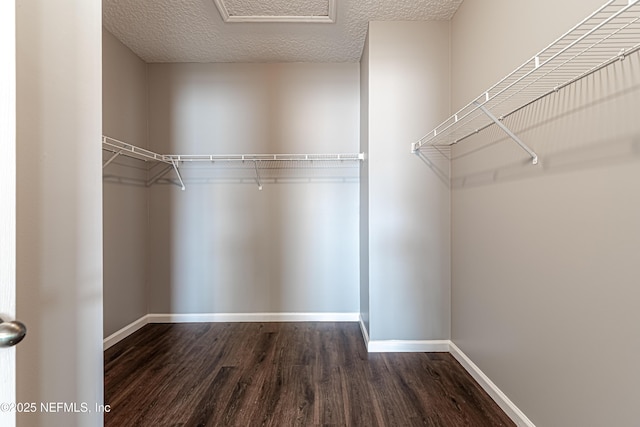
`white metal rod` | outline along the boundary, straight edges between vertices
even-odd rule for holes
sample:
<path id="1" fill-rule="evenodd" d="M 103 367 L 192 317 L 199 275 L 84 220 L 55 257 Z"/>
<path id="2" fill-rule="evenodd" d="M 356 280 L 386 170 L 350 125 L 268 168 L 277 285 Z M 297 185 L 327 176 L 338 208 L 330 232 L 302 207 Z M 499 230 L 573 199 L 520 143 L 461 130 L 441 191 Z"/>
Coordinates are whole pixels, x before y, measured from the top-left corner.
<path id="1" fill-rule="evenodd" d="M 256 174 L 256 179 L 258 186 L 258 190 L 262 190 L 263 188 L 260 180 L 259 169 L 258 171 L 257 161 L 254 161 L 255 172 Z"/>
<path id="2" fill-rule="evenodd" d="M 122 154 L 122 150 L 119 151 L 113 154 L 113 156 L 108 159 L 103 165 L 103 169 L 105 168 L 111 163 L 121 154 Z"/>
<path id="3" fill-rule="evenodd" d="M 172 166 L 171 164 L 166 166 L 158 173 L 148 181 L 147 180 L 146 186 L 149 187 L 152 185 L 165 175 L 171 170 L 173 169 L 173 164 Z"/>
<path id="4" fill-rule="evenodd" d="M 176 162 L 172 159 L 171 162 L 179 180 L 182 187 L 183 192 L 186 188 L 184 184 L 183 180 L 180 173 Z"/>
<path id="5" fill-rule="evenodd" d="M 538 157 L 536 153 L 532 150 L 525 144 L 509 129 L 501 122 L 487 109 L 481 104 L 476 105 L 497 125 L 511 138 L 523 149 L 532 157 L 534 166 L 538 163 Z"/>

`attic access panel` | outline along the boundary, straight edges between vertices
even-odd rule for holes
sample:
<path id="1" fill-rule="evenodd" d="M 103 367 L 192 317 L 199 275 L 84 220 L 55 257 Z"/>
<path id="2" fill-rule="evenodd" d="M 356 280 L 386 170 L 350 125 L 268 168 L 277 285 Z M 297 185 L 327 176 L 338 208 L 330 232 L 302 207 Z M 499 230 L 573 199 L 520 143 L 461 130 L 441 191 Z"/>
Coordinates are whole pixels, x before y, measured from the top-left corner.
<path id="1" fill-rule="evenodd" d="M 336 23 L 336 0 L 307 0 L 292 2 L 288 0 L 272 0 L 266 1 L 244 0 L 213 0 L 224 22 L 233 23 L 247 23 L 251 22 L 272 23 Z"/>

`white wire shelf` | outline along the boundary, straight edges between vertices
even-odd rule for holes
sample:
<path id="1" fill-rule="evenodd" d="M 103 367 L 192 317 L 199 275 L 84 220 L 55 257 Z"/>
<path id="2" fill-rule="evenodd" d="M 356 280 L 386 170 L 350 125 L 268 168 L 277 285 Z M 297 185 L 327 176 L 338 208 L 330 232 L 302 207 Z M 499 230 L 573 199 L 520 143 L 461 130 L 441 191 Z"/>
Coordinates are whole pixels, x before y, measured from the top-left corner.
<path id="1" fill-rule="evenodd" d="M 103 164 L 103 168 L 107 166 L 120 155 L 122 155 L 140 160 L 161 162 L 166 163 L 170 163 L 170 159 L 165 156 L 136 146 L 107 136 L 102 136 L 102 146 L 103 150 L 111 152 L 115 154 L 108 161 Z"/>
<path id="2" fill-rule="evenodd" d="M 164 156 L 169 159 L 180 162 L 236 162 L 259 161 L 279 162 L 314 161 L 342 161 L 351 160 L 353 161 L 364 160 L 364 153 L 341 153 L 337 154 L 240 154 L 218 155 L 170 155 Z"/>
<path id="3" fill-rule="evenodd" d="M 238 154 L 216 155 L 167 155 L 159 154 L 107 136 L 102 136 L 102 149 L 114 154 L 102 164 L 104 169 L 120 155 L 140 160 L 168 164 L 170 166 L 153 177 L 147 184 L 149 186 L 156 182 L 169 171 L 173 168 L 184 191 L 186 188 L 180 172 L 179 165 L 186 163 L 216 163 L 229 164 L 238 163 L 244 166 L 249 166 L 255 170 L 255 177 L 259 190 L 263 189 L 259 169 L 274 169 L 278 167 L 300 167 L 319 163 L 332 165 L 359 162 L 365 160 L 365 153 L 310 154 Z"/>
<path id="4" fill-rule="evenodd" d="M 453 145 L 482 130 L 493 124 L 497 124 L 525 150 L 533 158 L 533 163 L 537 164 L 537 155 L 502 124 L 503 119 L 530 104 L 579 80 L 612 63 L 623 59 L 628 55 L 640 50 L 640 0 L 611 0 L 555 41 L 465 106 L 418 141 L 412 144 L 412 152 L 416 153 L 428 146 Z"/>

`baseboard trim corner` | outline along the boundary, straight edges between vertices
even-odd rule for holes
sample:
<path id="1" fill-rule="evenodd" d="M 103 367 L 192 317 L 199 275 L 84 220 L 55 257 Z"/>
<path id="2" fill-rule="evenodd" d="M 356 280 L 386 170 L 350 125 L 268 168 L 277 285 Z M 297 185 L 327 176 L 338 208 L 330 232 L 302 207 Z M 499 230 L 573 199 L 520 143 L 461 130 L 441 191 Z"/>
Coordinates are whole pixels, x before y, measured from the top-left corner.
<path id="1" fill-rule="evenodd" d="M 452 342 L 450 342 L 449 351 L 452 355 L 476 381 L 481 386 L 516 425 L 520 427 L 536 427 L 528 418 L 482 371 L 478 366 L 473 363 L 469 357 Z"/>
<path id="2" fill-rule="evenodd" d="M 146 315 L 124 327 L 107 337 L 103 341 L 103 351 L 111 347 L 124 339 L 137 331 L 149 323 L 148 319 L 148 315 Z"/>
<path id="3" fill-rule="evenodd" d="M 362 336 L 364 341 L 365 347 L 368 352 L 369 344 L 369 337 L 367 329 L 361 314 L 359 316 L 359 323 L 361 331 Z"/>

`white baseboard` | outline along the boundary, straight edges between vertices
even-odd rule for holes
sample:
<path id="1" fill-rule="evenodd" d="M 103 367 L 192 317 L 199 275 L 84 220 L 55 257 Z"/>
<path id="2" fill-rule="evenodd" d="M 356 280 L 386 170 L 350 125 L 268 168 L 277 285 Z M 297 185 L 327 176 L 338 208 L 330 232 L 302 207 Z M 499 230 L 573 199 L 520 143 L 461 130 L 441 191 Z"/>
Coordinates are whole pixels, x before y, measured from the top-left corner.
<path id="1" fill-rule="evenodd" d="M 359 322 L 361 331 L 366 348 L 369 353 L 396 352 L 449 352 L 450 340 L 383 340 L 371 341 L 364 320 L 360 314 L 359 316 Z"/>
<path id="2" fill-rule="evenodd" d="M 148 315 L 146 315 L 122 328 L 104 339 L 103 342 L 103 346 L 104 350 L 108 349 L 125 338 L 129 336 L 143 327 L 148 323 Z"/>
<path id="3" fill-rule="evenodd" d="M 360 313 L 191 313 L 187 314 L 148 314 L 133 322 L 116 332 L 110 335 L 103 340 L 103 347 L 105 350 L 115 345 L 144 326 L 150 323 L 210 323 L 233 322 L 357 322 L 360 317 Z"/>
<path id="4" fill-rule="evenodd" d="M 368 340 L 368 352 L 372 353 L 393 352 L 449 352 L 449 347 L 450 341 L 446 340 Z"/>
<path id="5" fill-rule="evenodd" d="M 206 323 L 235 322 L 357 322 L 359 317 L 359 313 L 200 313 L 198 314 L 151 314 L 147 315 L 149 323 L 189 323 L 202 322 Z"/>
<path id="6" fill-rule="evenodd" d="M 449 351 L 453 356 L 490 396 L 510 418 L 515 423 L 520 427 L 536 427 L 526 416 L 471 360 L 451 341 Z"/>

